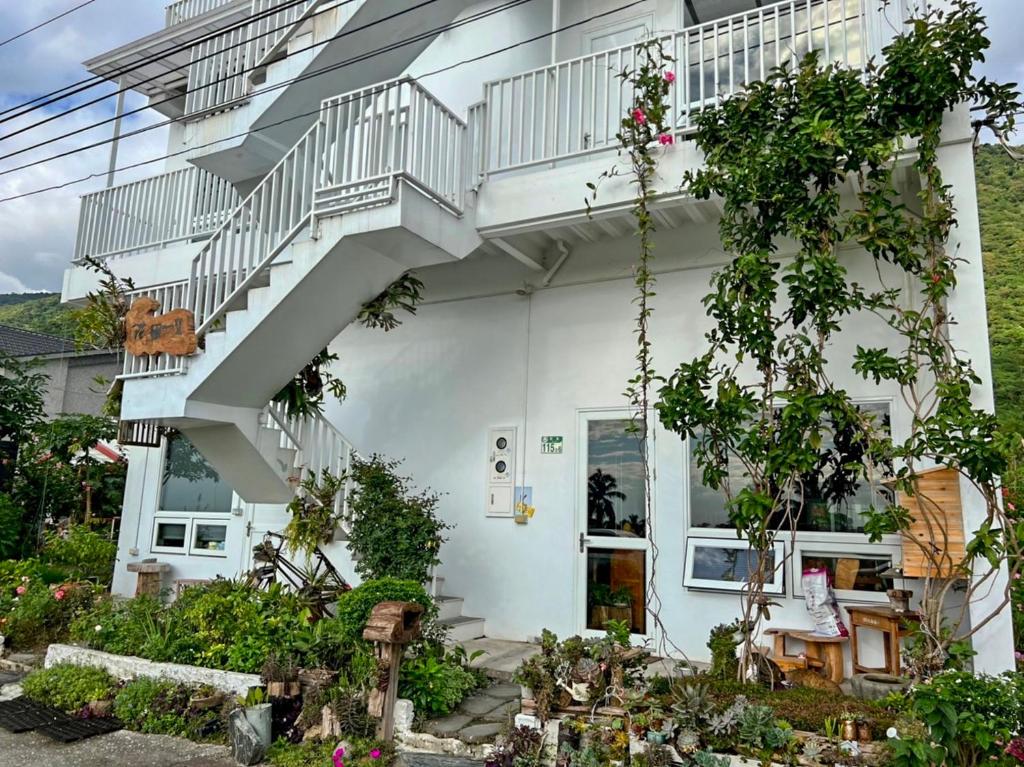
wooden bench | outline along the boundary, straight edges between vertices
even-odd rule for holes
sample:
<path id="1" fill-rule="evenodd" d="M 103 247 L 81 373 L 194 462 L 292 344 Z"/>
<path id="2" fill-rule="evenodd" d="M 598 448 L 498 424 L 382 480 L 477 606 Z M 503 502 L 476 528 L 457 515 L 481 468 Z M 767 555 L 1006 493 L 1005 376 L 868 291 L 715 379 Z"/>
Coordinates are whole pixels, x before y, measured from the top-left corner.
<path id="1" fill-rule="evenodd" d="M 764 633 L 774 638 L 774 648 L 770 658 L 784 672 L 799 668 L 812 670 L 838 684 L 844 679 L 843 644 L 848 641 L 848 637 L 839 636 L 831 637 L 803 629 L 769 628 Z M 786 638 L 801 641 L 806 645 L 803 655 L 791 655 L 786 652 Z"/>

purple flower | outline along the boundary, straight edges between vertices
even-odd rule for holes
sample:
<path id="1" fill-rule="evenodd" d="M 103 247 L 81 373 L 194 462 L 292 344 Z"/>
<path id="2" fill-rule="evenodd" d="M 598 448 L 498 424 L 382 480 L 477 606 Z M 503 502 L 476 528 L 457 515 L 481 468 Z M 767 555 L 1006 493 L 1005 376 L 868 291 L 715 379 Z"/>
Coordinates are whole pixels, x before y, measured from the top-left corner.
<path id="1" fill-rule="evenodd" d="M 334 767 L 344 767 L 344 764 L 342 758 L 344 755 L 345 751 L 343 747 L 338 747 L 335 751 L 333 755 L 333 763 Z"/>

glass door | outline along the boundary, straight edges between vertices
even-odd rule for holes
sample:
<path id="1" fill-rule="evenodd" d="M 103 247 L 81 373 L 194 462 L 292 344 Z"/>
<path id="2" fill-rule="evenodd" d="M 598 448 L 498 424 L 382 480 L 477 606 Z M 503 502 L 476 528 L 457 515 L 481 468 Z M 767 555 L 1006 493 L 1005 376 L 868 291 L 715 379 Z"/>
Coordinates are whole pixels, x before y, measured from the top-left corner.
<path id="1" fill-rule="evenodd" d="M 650 560 L 650 547 L 647 535 L 646 491 L 644 477 L 644 454 L 653 455 L 651 442 L 632 431 L 632 423 L 627 411 L 588 411 L 581 414 L 579 440 L 580 449 L 579 486 L 577 506 L 579 572 L 576 596 L 582 633 L 592 635 L 604 633 L 611 621 L 625 622 L 639 641 L 649 634 L 646 595 Z"/>

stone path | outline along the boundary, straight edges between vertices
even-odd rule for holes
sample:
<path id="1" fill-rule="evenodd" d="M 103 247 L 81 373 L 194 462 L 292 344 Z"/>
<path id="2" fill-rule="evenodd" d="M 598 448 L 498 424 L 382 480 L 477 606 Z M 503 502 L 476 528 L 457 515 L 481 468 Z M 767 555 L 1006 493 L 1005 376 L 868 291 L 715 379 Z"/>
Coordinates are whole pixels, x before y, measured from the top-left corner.
<path id="1" fill-rule="evenodd" d="M 497 682 L 489 687 L 465 699 L 454 713 L 446 717 L 427 721 L 422 727 L 423 731 L 440 738 L 456 738 L 465 743 L 473 745 L 492 742 L 505 725 L 511 721 L 520 710 L 520 686 L 505 682 Z"/>
<path id="2" fill-rule="evenodd" d="M 0 729 L 0 767 L 48 767 L 52 765 L 63 767 L 187 767 L 238 767 L 225 746 L 199 744 L 180 738 L 123 731 L 95 737 L 69 744 L 62 744 L 34 732 L 15 734 Z"/>

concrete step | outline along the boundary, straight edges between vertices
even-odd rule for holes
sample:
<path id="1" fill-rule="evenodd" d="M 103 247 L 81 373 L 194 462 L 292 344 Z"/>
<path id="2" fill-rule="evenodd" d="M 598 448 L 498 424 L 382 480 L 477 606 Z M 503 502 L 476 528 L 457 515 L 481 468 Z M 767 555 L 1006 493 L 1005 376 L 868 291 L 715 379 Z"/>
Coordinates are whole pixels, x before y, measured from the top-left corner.
<path id="1" fill-rule="evenodd" d="M 449 629 L 448 636 L 450 641 L 462 642 L 480 638 L 485 635 L 485 623 L 484 619 L 480 618 L 464 616 L 459 617 L 444 619 L 438 621 L 441 625 L 445 626 Z"/>
<path id="2" fill-rule="evenodd" d="M 460 597 L 444 596 L 439 596 L 435 600 L 439 610 L 439 619 L 443 620 L 461 617 L 464 599 Z"/>

